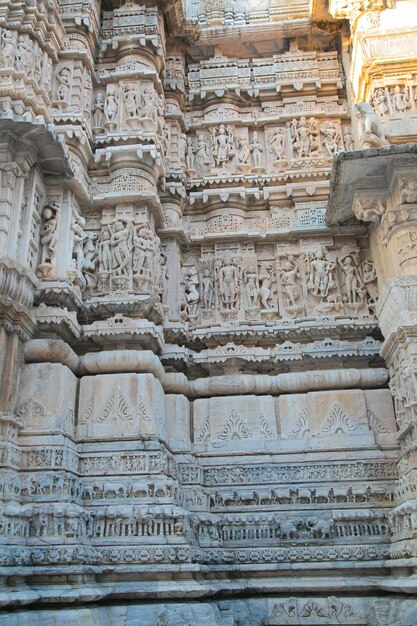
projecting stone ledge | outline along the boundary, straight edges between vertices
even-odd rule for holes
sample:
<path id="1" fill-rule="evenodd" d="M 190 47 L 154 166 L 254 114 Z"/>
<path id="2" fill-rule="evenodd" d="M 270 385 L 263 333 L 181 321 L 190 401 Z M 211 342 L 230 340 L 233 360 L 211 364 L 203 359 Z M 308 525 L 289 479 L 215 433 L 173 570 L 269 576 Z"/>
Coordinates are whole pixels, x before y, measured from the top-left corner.
<path id="1" fill-rule="evenodd" d="M 335 157 L 330 181 L 330 192 L 326 216 L 326 221 L 329 226 L 346 222 L 355 217 L 354 205 L 356 197 L 365 195 L 380 199 L 386 198 L 390 189 L 394 171 L 399 168 L 408 167 L 415 167 L 417 163 L 417 143 L 409 143 L 402 145 L 391 145 L 375 149 L 368 149 L 349 152 L 342 152 Z M 365 221 L 374 221 L 369 218 Z"/>

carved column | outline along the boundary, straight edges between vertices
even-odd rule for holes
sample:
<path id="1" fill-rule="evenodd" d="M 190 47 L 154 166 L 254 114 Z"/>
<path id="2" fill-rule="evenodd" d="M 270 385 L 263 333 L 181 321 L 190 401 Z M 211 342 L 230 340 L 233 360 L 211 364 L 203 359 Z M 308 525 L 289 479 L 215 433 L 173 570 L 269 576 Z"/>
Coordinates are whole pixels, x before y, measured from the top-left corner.
<path id="1" fill-rule="evenodd" d="M 377 271 L 380 293 L 376 308 L 377 317 L 385 340 L 382 346 L 381 355 L 386 361 L 391 376 L 390 385 L 394 400 L 398 433 L 397 438 L 400 447 L 399 476 L 395 499 L 395 506 L 391 513 L 392 558 L 414 558 L 417 554 L 417 501 L 416 497 L 417 471 L 417 225 L 417 183 L 414 175 L 417 162 L 417 148 L 413 143 L 405 146 L 393 146 L 379 150 L 352 153 L 349 159 L 339 158 L 335 166 L 333 194 L 329 204 L 328 218 L 331 223 L 342 222 L 350 216 L 349 203 L 357 219 L 368 222 L 370 247 Z"/>

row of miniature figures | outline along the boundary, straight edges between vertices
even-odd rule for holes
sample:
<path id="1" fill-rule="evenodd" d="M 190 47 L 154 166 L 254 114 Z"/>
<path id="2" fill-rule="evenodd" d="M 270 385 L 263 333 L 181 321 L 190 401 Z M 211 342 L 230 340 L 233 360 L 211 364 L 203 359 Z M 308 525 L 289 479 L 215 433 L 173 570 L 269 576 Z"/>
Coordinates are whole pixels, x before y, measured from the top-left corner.
<path id="1" fill-rule="evenodd" d="M 318 250 L 309 253 L 280 255 L 276 261 L 259 262 L 256 255 L 236 256 L 226 252 L 222 258 L 201 259 L 199 264 L 184 265 L 182 271 L 182 318 L 191 322 L 219 319 L 273 319 L 278 317 L 291 318 L 331 314 L 368 314 L 373 312 L 377 298 L 376 270 L 373 262 L 368 258 L 361 260 L 359 250 L 343 249 L 334 253 L 321 246 Z"/>
<path id="2" fill-rule="evenodd" d="M 308 118 L 303 116 L 298 119 L 294 119 L 285 126 L 271 129 L 262 134 L 257 130 L 253 130 L 251 136 L 248 129 L 237 129 L 233 126 L 221 124 L 218 128 L 212 127 L 207 130 L 198 132 L 195 137 L 188 135 L 186 142 L 186 166 L 190 177 L 207 174 L 216 174 L 223 171 L 245 174 L 259 174 L 265 172 L 271 165 L 280 166 L 289 159 L 303 159 L 313 157 L 330 159 L 343 150 L 349 151 L 354 149 L 353 137 L 349 128 L 342 129 L 340 122 L 327 121 L 323 123 L 314 117 Z"/>

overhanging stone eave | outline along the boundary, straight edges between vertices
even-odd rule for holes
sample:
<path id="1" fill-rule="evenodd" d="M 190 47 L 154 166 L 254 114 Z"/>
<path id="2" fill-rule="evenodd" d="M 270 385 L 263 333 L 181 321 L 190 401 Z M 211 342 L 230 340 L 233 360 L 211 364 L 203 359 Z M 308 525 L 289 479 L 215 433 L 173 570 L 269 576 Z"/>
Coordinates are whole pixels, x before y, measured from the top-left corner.
<path id="1" fill-rule="evenodd" d="M 37 162 L 43 173 L 48 176 L 68 178 L 72 178 L 74 175 L 70 160 L 68 149 L 63 138 L 55 132 L 56 127 L 51 124 L 47 124 L 43 118 L 32 118 L 29 120 L 23 117 L 14 115 L 7 115 L 0 118 L 0 133 L 9 132 L 17 139 L 33 146 L 36 150 L 37 157 Z"/>
<path id="2" fill-rule="evenodd" d="M 378 179 L 385 178 L 389 168 L 394 161 L 403 162 L 411 158 L 417 166 L 417 143 L 409 143 L 400 145 L 391 145 L 376 149 L 368 149 L 349 152 L 342 152 L 335 157 L 330 180 L 330 191 L 326 215 L 326 221 L 329 226 L 343 223 L 354 218 L 353 203 L 354 190 L 359 186 L 363 188 L 367 180 L 369 180 L 369 186 L 375 186 L 371 184 L 371 178 Z"/>

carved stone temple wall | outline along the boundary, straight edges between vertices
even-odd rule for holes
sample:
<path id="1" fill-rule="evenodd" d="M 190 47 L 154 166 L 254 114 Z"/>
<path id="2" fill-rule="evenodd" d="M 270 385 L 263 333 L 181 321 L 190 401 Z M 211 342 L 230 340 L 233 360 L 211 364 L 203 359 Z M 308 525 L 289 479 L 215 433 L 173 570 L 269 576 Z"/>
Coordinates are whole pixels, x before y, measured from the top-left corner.
<path id="1" fill-rule="evenodd" d="M 411 0 L 0 0 L 0 624 L 7 626 L 283 626 L 416 626 L 417 613 L 417 142 L 417 4 Z"/>

